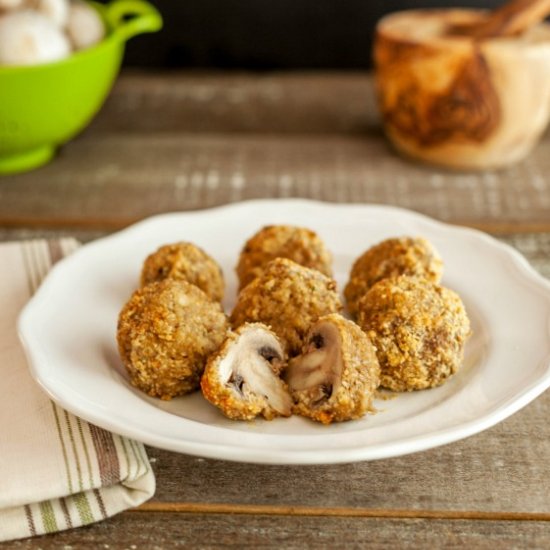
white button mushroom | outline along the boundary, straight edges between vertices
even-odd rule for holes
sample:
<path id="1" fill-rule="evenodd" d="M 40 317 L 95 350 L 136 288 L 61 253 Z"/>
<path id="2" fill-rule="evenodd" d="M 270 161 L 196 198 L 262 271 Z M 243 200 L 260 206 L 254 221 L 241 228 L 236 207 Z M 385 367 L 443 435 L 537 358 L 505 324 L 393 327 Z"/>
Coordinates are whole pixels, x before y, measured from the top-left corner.
<path id="1" fill-rule="evenodd" d="M 105 34 L 104 24 L 96 11 L 85 3 L 80 1 L 70 2 L 68 21 L 67 24 L 67 33 L 75 50 L 81 50 L 92 46 L 101 41 Z"/>
<path id="2" fill-rule="evenodd" d="M 69 6 L 68 0 L 31 0 L 28 4 L 29 7 L 51 19 L 57 26 L 61 28 L 65 26 L 68 20 Z"/>
<path id="3" fill-rule="evenodd" d="M 0 12 L 7 11 L 15 9 L 17 9 L 23 6 L 24 2 L 24 0 L 0 0 Z"/>
<path id="4" fill-rule="evenodd" d="M 269 420 L 279 416 L 290 416 L 292 408 L 292 401 L 286 385 L 279 376 L 286 363 L 286 359 L 281 343 L 276 336 L 267 326 L 260 323 L 247 323 L 228 336 L 220 348 L 209 359 L 201 381 L 201 387 L 204 397 L 219 408 L 226 417 L 241 420 L 251 420 L 260 415 Z"/>
<path id="5" fill-rule="evenodd" d="M 330 314 L 320 318 L 310 329 L 300 355 L 291 359 L 284 374 L 295 403 L 294 412 L 298 414 L 326 424 L 360 418 L 373 409 L 372 404 L 374 393 L 380 382 L 380 368 L 376 355 L 376 350 L 365 333 L 354 323 L 338 314 Z"/>
<path id="6" fill-rule="evenodd" d="M 65 58 L 70 54 L 70 45 L 67 39 L 58 27 L 49 19 L 41 14 L 29 11 L 20 11 L 6 14 L 0 18 L 0 65 L 28 65 L 51 62 Z"/>

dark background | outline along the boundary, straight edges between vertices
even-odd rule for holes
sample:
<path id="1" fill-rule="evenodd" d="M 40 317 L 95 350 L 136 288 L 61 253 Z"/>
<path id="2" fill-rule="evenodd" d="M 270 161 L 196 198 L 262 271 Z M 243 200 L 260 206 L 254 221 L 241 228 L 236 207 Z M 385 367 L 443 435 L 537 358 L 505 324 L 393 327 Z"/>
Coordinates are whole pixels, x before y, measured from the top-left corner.
<path id="1" fill-rule="evenodd" d="M 150 0 L 163 13 L 165 28 L 157 34 L 135 38 L 127 46 L 126 65 L 141 66 L 263 70 L 319 68 L 344 69 L 361 69 L 371 67 L 370 50 L 375 23 L 383 15 L 396 10 L 426 7 L 449 6 L 480 7 L 489 8 L 501 4 L 502 0 L 476 1 L 434 1 L 416 2 L 412 1 L 348 0 Z"/>

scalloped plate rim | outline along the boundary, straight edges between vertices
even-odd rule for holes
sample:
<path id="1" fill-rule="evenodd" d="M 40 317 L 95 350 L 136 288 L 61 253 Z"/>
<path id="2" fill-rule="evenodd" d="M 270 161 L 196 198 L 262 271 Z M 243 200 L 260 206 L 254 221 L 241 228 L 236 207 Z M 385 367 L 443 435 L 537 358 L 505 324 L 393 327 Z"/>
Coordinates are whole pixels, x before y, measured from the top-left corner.
<path id="1" fill-rule="evenodd" d="M 246 457 L 238 445 L 175 440 L 141 430 L 137 427 L 107 420 L 97 409 L 93 410 L 72 401 L 57 387 L 52 387 L 40 368 L 41 358 L 33 342 L 33 312 L 58 276 L 72 262 L 79 262 L 81 257 L 97 247 L 110 246 L 114 241 L 126 239 L 168 219 L 202 217 L 221 213 L 271 205 L 303 206 L 309 208 L 358 210 L 375 210 L 420 221 L 441 231 L 448 231 L 481 239 L 508 258 L 531 287 L 545 296 L 550 305 L 550 282 L 535 271 L 521 254 L 511 247 L 476 229 L 447 224 L 420 213 L 398 207 L 380 204 L 332 203 L 298 199 L 262 199 L 229 204 L 202 210 L 166 213 L 149 217 L 117 232 L 84 245 L 53 266 L 36 293 L 22 311 L 18 321 L 19 336 L 28 359 L 29 367 L 32 375 L 42 388 L 52 399 L 71 412 L 101 427 L 164 449 L 212 458 L 249 462 L 273 464 L 319 464 L 338 463 L 388 458 L 425 450 L 456 441 L 488 429 L 521 409 L 550 387 L 550 355 L 546 356 L 546 366 L 544 374 L 509 399 L 501 406 L 480 418 L 428 434 L 418 435 L 395 442 L 369 446 L 349 446 L 341 453 L 330 452 L 320 455 L 318 450 L 277 450 L 261 448 L 246 449 Z M 266 438 L 277 437 L 266 433 Z"/>

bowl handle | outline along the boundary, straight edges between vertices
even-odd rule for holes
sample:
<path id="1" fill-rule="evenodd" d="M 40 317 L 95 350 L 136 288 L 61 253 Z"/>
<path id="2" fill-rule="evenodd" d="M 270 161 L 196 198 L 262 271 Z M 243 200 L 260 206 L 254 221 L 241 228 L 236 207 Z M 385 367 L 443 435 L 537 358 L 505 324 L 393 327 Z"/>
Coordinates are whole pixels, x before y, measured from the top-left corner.
<path id="1" fill-rule="evenodd" d="M 144 0 L 114 0 L 105 7 L 105 16 L 115 35 L 123 41 L 125 41 L 137 35 L 144 33 L 155 32 L 161 29 L 163 24 L 161 15 L 155 7 Z"/>

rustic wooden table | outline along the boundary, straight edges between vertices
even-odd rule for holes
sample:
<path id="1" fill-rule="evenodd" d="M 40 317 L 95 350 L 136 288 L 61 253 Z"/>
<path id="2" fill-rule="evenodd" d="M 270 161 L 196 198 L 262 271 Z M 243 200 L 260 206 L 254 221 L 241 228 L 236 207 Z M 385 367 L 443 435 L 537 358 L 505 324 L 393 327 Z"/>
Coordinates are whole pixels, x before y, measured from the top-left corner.
<path id="1" fill-rule="evenodd" d="M 0 178 L 0 238 L 4 240 L 46 236 L 72 235 L 86 242 L 155 213 L 203 208 L 251 198 L 305 197 L 327 201 L 387 203 L 413 209 L 445 221 L 480 228 L 517 248 L 543 274 L 550 278 L 550 138 L 545 139 L 528 160 L 506 171 L 477 174 L 451 173 L 403 161 L 389 149 L 381 133 L 375 107 L 371 78 L 362 74 L 309 74 L 241 75 L 125 73 L 104 108 L 88 130 L 64 148 L 53 164 L 29 174 Z M 495 427 L 466 440 L 426 452 L 381 461 L 331 466 L 256 466 L 204 459 L 148 448 L 157 478 L 157 493 L 152 501 L 94 526 L 4 545 L 15 548 L 299 547 L 410 547 L 550 548 L 550 391 L 521 411 Z"/>

